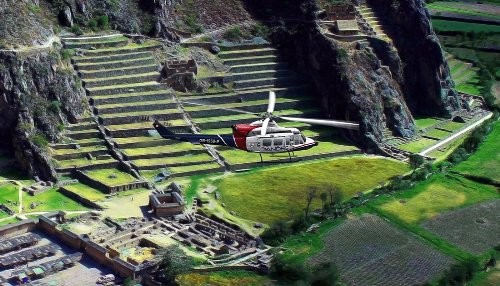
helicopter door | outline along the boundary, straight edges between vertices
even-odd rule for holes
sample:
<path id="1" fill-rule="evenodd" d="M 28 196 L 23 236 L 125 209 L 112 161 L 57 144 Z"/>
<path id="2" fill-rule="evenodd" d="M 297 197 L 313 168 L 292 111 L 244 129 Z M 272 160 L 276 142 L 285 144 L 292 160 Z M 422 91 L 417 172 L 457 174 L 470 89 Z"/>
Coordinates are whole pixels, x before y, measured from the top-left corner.
<path id="1" fill-rule="evenodd" d="M 279 150 L 283 149 L 283 145 L 284 141 L 283 138 L 274 138 L 273 142 L 273 146 L 275 150 Z"/>

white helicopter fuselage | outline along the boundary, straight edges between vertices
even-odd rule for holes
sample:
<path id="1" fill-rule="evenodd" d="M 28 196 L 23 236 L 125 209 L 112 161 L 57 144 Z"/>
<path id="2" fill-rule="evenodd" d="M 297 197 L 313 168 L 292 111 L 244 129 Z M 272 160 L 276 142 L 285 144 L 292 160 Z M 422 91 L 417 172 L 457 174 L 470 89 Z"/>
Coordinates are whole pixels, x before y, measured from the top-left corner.
<path id="1" fill-rule="evenodd" d="M 266 134 L 261 136 L 261 126 L 249 132 L 246 138 L 246 149 L 248 152 L 267 153 L 272 153 L 291 152 L 309 149 L 319 144 L 312 139 L 306 137 L 296 128 L 285 128 L 275 125 L 267 128 Z"/>

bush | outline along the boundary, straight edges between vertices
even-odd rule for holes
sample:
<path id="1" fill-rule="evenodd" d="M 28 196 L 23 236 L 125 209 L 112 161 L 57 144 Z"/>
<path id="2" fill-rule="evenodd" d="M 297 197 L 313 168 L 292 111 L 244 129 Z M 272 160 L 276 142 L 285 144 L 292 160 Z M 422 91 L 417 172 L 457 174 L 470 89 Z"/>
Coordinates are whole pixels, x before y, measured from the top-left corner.
<path id="1" fill-rule="evenodd" d="M 275 223 L 261 235 L 261 238 L 268 244 L 274 246 L 278 245 L 284 241 L 286 237 L 290 235 L 292 233 L 291 229 L 288 224 L 284 221 L 278 221 Z"/>
<path id="2" fill-rule="evenodd" d="M 87 25 L 92 31 L 97 31 L 98 24 L 96 19 L 90 19 Z"/>
<path id="3" fill-rule="evenodd" d="M 82 35 L 83 33 L 79 25 L 75 24 L 71 27 L 70 31 L 75 34 L 78 35 Z"/>
<path id="4" fill-rule="evenodd" d="M 48 146 L 49 142 L 45 135 L 41 134 L 37 134 L 32 137 L 32 142 L 37 146 L 41 148 L 45 148 Z"/>
<path id="5" fill-rule="evenodd" d="M 270 32 L 269 28 L 263 24 L 259 23 L 257 23 L 252 29 L 252 35 L 259 37 L 265 38 L 269 36 Z"/>
<path id="6" fill-rule="evenodd" d="M 51 101 L 47 108 L 50 111 L 54 113 L 59 113 L 60 111 L 61 103 L 58 101 Z"/>
<path id="7" fill-rule="evenodd" d="M 97 24 L 99 28 L 104 30 L 109 28 L 109 19 L 107 15 L 102 15 L 104 16 L 97 17 Z"/>
<path id="8" fill-rule="evenodd" d="M 64 49 L 61 51 L 61 55 L 62 59 L 67 60 L 68 60 L 73 56 L 75 55 L 75 50 L 71 49 Z"/>
<path id="9" fill-rule="evenodd" d="M 238 27 L 234 27 L 229 29 L 224 33 L 224 39 L 225 39 L 232 42 L 236 42 L 240 40 L 242 38 L 243 34 L 240 28 Z"/>
<path id="10" fill-rule="evenodd" d="M 202 33 L 203 31 L 203 27 L 198 23 L 198 19 L 196 15 L 197 14 L 191 14 L 186 17 L 184 23 L 185 21 L 186 26 L 187 26 L 190 33 L 195 34 Z"/>
<path id="11" fill-rule="evenodd" d="M 445 273 L 442 279 L 439 281 L 439 285 L 446 286 L 451 285 L 465 285 L 467 281 L 470 281 L 473 277 L 475 272 L 479 270 L 479 264 L 476 260 L 471 258 L 454 265 L 447 271 Z"/>

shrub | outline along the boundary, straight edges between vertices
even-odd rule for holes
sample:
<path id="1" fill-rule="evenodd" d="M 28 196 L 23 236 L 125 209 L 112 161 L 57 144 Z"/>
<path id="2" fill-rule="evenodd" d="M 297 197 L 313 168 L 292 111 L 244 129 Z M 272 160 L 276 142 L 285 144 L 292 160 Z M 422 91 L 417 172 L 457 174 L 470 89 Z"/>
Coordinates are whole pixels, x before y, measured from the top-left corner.
<path id="1" fill-rule="evenodd" d="M 60 108 L 61 104 L 59 101 L 51 101 L 47 108 L 50 111 L 54 113 L 58 113 L 60 112 Z"/>
<path id="2" fill-rule="evenodd" d="M 238 41 L 242 38 L 243 34 L 240 28 L 238 27 L 235 27 L 228 29 L 224 34 L 223 38 L 229 41 L 234 42 Z"/>
<path id="3" fill-rule="evenodd" d="M 90 19 L 87 25 L 91 30 L 96 31 L 97 31 L 98 24 L 96 19 Z"/>
<path id="4" fill-rule="evenodd" d="M 198 17 L 195 15 L 197 14 L 191 14 L 186 17 L 184 22 L 188 28 L 189 32 L 195 34 L 201 33 L 203 32 L 203 28 L 198 22 Z"/>
<path id="5" fill-rule="evenodd" d="M 99 28 L 104 30 L 109 28 L 109 19 L 107 15 L 105 15 L 97 17 L 97 24 Z"/>
<path id="6" fill-rule="evenodd" d="M 32 137 L 32 142 L 37 146 L 41 148 L 45 148 L 48 146 L 49 142 L 45 135 L 41 134 L 37 134 Z"/>
<path id="7" fill-rule="evenodd" d="M 75 34 L 78 35 L 82 35 L 83 33 L 79 25 L 75 24 L 71 27 L 70 31 Z"/>
<path id="8" fill-rule="evenodd" d="M 269 28 L 265 25 L 260 23 L 258 23 L 252 27 L 252 35 L 259 37 L 265 38 L 269 36 L 270 32 Z"/>
<path id="9" fill-rule="evenodd" d="M 73 56 L 75 55 L 75 50 L 71 49 L 64 49 L 61 51 L 61 55 L 62 59 L 67 60 L 68 60 Z"/>
<path id="10" fill-rule="evenodd" d="M 262 239 L 268 244 L 272 245 L 273 246 L 278 245 L 282 242 L 283 242 L 285 238 L 291 234 L 292 232 L 288 224 L 284 221 L 278 221 L 275 223 L 261 235 Z"/>

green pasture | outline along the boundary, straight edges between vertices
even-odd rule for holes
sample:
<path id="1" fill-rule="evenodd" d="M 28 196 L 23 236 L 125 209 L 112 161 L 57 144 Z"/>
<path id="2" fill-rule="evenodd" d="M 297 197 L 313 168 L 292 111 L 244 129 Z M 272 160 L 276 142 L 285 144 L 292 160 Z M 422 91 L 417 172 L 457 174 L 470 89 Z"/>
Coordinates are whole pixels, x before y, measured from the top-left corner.
<path id="1" fill-rule="evenodd" d="M 407 172 L 410 168 L 405 164 L 397 161 L 375 157 L 371 158 L 358 156 L 305 163 L 293 164 L 272 168 L 255 169 L 246 173 L 230 174 L 214 183 L 221 195 L 221 202 L 225 204 L 226 211 L 234 211 L 242 218 L 270 224 L 277 220 L 288 219 L 298 214 L 305 208 L 307 192 L 313 188 L 318 189 L 318 194 L 325 191 L 327 186 L 333 185 L 341 189 L 345 199 L 351 198 L 359 192 L 363 192 L 373 188 L 390 178 Z M 321 202 L 318 197 L 313 203 L 313 208 L 321 207 Z"/>
<path id="2" fill-rule="evenodd" d="M 106 194 L 89 186 L 84 184 L 78 183 L 79 184 L 74 184 L 66 186 L 65 185 L 65 189 L 93 202 L 101 201 L 105 199 L 106 199 Z"/>
<path id="3" fill-rule="evenodd" d="M 493 187 L 477 183 L 456 175 L 450 175 L 438 174 L 423 182 L 419 183 L 409 190 L 395 195 L 385 195 L 381 196 L 376 200 L 370 203 L 371 206 L 384 215 L 396 219 L 405 223 L 415 225 L 432 218 L 442 212 L 488 200 L 494 198 L 498 198 L 499 195 Z"/>
<path id="4" fill-rule="evenodd" d="M 85 171 L 83 172 L 89 177 L 104 184 L 109 186 L 113 186 L 124 185 L 138 180 L 131 175 L 117 169 L 97 169 L 99 170 Z"/>
<path id="5" fill-rule="evenodd" d="M 480 146 L 478 150 L 465 161 L 461 162 L 458 166 L 454 167 L 454 171 L 469 175 L 487 178 L 500 183 L 500 151 L 499 147 L 500 137 L 500 124 L 496 123 L 493 127 L 493 129 L 486 139 Z"/>
<path id="6" fill-rule="evenodd" d="M 60 210 L 69 211 L 83 211 L 88 209 L 83 206 L 76 201 L 72 200 L 71 198 L 67 197 L 54 188 L 39 194 L 32 196 L 24 192 L 23 193 L 23 202 L 24 212 L 28 213 L 32 212 L 51 211 L 56 211 Z M 31 202 L 38 205 L 33 209 L 30 208 Z"/>
<path id="7" fill-rule="evenodd" d="M 400 145 L 399 148 L 406 151 L 414 153 L 417 153 L 422 151 L 426 148 L 431 146 L 437 143 L 437 140 L 435 140 L 427 138 L 420 138 L 420 139 L 406 143 Z"/>
<path id="8" fill-rule="evenodd" d="M 421 130 L 432 126 L 440 122 L 441 120 L 436 118 L 430 117 L 428 118 L 415 118 L 415 121 L 417 128 Z"/>
<path id="9" fill-rule="evenodd" d="M 445 131 L 437 129 L 432 129 L 424 133 L 424 136 L 428 136 L 433 138 L 442 139 L 446 138 L 452 135 L 452 133 L 450 132 Z"/>

